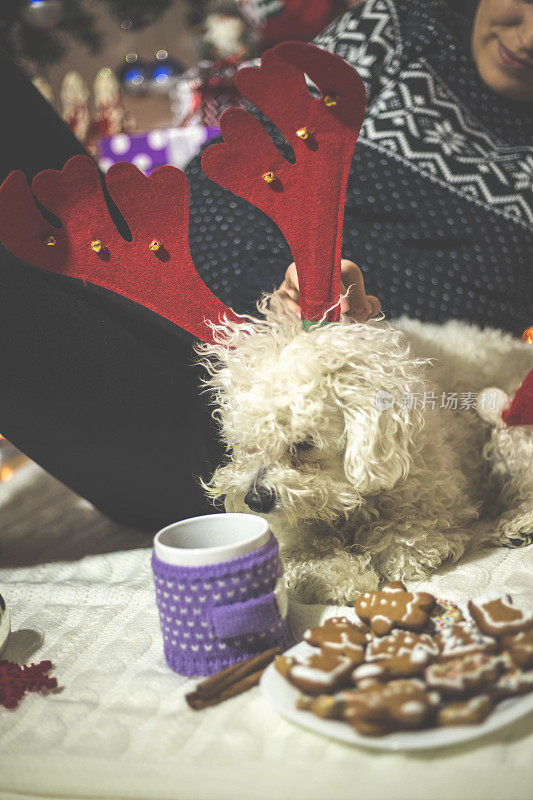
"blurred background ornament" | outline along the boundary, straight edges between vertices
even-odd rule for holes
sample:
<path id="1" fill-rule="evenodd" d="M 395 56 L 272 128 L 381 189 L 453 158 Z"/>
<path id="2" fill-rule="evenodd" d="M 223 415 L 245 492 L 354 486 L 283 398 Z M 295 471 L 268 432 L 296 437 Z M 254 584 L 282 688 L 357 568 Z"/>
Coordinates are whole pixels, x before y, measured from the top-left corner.
<path id="1" fill-rule="evenodd" d="M 201 21 L 201 32 L 196 49 L 202 58 L 197 65 L 182 75 L 172 92 L 172 108 L 174 124 L 183 126 L 198 125 L 211 128 L 218 125 L 221 114 L 230 107 L 243 106 L 245 102 L 235 87 L 235 76 L 240 66 L 256 54 L 259 41 L 259 30 L 256 18 L 243 8 L 243 4 L 237 0 L 210 0 L 204 6 L 204 15 Z"/>
<path id="2" fill-rule="evenodd" d="M 185 70 L 184 64 L 170 57 L 168 51 L 164 49 L 159 49 L 155 55 L 155 59 L 151 67 L 150 73 L 151 87 L 154 91 L 162 93 L 168 93 L 175 85 L 178 78 Z"/>
<path id="3" fill-rule="evenodd" d="M 83 143 L 87 141 L 89 132 L 90 120 L 88 103 L 90 94 L 88 86 L 80 73 L 74 70 L 70 70 L 64 77 L 61 85 L 60 94 L 60 98 L 62 109 L 62 116 L 64 120 L 79 141 Z"/>
<path id="4" fill-rule="evenodd" d="M 31 81 L 33 85 L 47 101 L 49 103 L 53 105 L 55 100 L 53 90 L 47 78 L 42 75 L 38 74 L 32 77 Z"/>
<path id="5" fill-rule="evenodd" d="M 26 18 L 33 27 L 40 28 L 50 28 L 58 24 L 62 16 L 64 9 L 64 0 L 30 0 L 27 4 L 25 11 Z"/>
<path id="6" fill-rule="evenodd" d="M 95 78 L 93 86 L 93 95 L 95 110 L 95 114 L 92 125 L 91 137 L 113 136 L 123 131 L 124 112 L 119 81 L 110 67 L 106 66 L 100 69 Z"/>
<path id="7" fill-rule="evenodd" d="M 149 88 L 149 69 L 147 64 L 141 60 L 135 50 L 126 54 L 124 61 L 118 70 L 118 78 L 124 91 L 130 94 L 142 94 L 147 92 Z"/>
<path id="8" fill-rule="evenodd" d="M 199 43 L 200 56 L 204 60 L 223 60 L 229 58 L 237 58 L 241 61 L 252 57 L 256 52 L 259 39 L 259 32 L 248 14 L 244 13 L 238 0 L 210 0 L 206 8 L 203 23 L 203 35 Z"/>

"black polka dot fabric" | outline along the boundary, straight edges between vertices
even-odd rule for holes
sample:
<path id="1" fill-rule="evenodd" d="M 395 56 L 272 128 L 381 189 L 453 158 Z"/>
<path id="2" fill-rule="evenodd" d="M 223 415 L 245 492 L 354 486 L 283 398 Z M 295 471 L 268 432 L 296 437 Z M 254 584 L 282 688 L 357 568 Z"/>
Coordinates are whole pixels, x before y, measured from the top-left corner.
<path id="1" fill-rule="evenodd" d="M 343 256 L 356 262 L 363 271 L 367 292 L 378 296 L 389 319 L 404 313 L 422 320 L 441 322 L 453 317 L 518 333 L 533 323 L 533 116 L 531 104 L 515 103 L 496 95 L 481 82 L 469 53 L 471 14 L 457 13 L 443 0 L 369 0 L 338 19 L 316 42 L 352 62 L 365 82 L 368 98 L 367 113 L 354 158 L 348 186 L 343 235 Z M 211 182 L 201 171 L 199 156 L 187 168 L 191 189 L 190 239 L 193 259 L 204 280 L 224 302 L 239 311 L 252 311 L 260 294 L 279 285 L 292 256 L 278 228 L 258 210 Z M 265 119 L 261 119 L 281 149 L 288 155 L 288 147 Z"/>

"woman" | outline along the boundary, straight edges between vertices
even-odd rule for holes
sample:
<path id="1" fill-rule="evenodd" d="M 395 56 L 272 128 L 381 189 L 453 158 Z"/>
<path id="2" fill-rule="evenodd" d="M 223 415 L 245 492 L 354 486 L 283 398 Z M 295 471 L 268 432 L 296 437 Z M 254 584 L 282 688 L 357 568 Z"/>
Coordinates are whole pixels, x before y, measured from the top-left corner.
<path id="1" fill-rule="evenodd" d="M 530 258 L 532 249 L 531 220 L 533 4 L 524 0 L 482 0 L 469 18 L 441 0 L 368 0 L 332 25 L 317 42 L 355 63 L 368 88 L 368 113 L 354 159 L 344 226 L 344 254 L 358 261 L 370 291 L 379 297 L 387 317 L 404 312 L 424 320 L 443 320 L 453 316 L 518 332 L 533 321 Z M 199 374 L 191 366 L 191 337 L 145 309 L 101 289 L 36 270 L 0 250 L 0 376 L 0 431 L 31 457 L 110 516 L 135 525 L 151 527 L 210 510 L 195 477 L 213 470 L 222 455 L 204 398 L 198 391 Z M 202 174 L 197 158 L 188 171 L 192 194 L 190 234 L 193 259 L 209 287 L 236 310 L 252 310 L 260 292 L 280 283 L 291 255 L 277 228 L 257 210 L 215 185 Z M 0 80 L 6 107 L 21 107 L 26 119 L 3 124 L 3 176 L 14 167 L 30 172 L 60 165 L 78 149 L 46 106 L 7 62 L 0 63 Z M 350 313 L 363 320 L 378 310 L 378 301 L 366 296 L 357 267 L 345 266 L 345 284 L 357 284 L 350 296 Z M 21 129 L 39 122 L 39 147 L 21 146 Z M 290 270 L 281 288 L 286 299 L 297 304 L 295 275 Z"/>
<path id="2" fill-rule="evenodd" d="M 533 206 L 533 3 L 522 0 L 482 0 L 478 3 L 408 0 L 367 0 L 336 20 L 315 42 L 355 65 L 366 84 L 368 105 L 351 172 L 344 223 L 343 255 L 359 263 L 368 289 L 378 297 L 388 318 L 403 314 L 438 323 L 454 317 L 519 333 L 533 322 L 532 240 Z M 206 281 L 215 281 L 217 291 L 227 303 L 251 310 L 261 289 L 270 288 L 282 279 L 284 260 L 291 261 L 288 249 L 277 229 L 259 212 L 215 186 L 202 174 L 198 158 L 187 170 L 193 191 L 191 243 Z M 288 301 L 297 302 L 296 275 L 292 265 L 280 290 Z M 350 294 L 352 308 L 361 306 L 360 320 L 376 310 L 377 300 L 366 304 L 359 290 Z M 223 207 L 229 208 L 224 219 L 239 238 L 221 235 L 218 220 Z M 360 271 L 344 264 L 345 285 L 356 279 L 362 291 Z M 205 242 L 206 232 L 212 232 L 213 245 Z"/>

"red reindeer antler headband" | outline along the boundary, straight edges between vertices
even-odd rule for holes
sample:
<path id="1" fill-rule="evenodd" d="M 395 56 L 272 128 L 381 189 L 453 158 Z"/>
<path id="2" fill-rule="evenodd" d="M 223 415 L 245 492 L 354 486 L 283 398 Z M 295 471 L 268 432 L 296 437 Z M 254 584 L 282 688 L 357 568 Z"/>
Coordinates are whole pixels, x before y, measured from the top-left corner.
<path id="1" fill-rule="evenodd" d="M 11 172 L 0 189 L 0 238 L 5 247 L 27 263 L 101 286 L 149 308 L 203 340 L 209 341 L 212 333 L 206 320 L 227 317 L 238 319 L 208 288 L 197 273 L 190 254 L 188 242 L 189 191 L 185 175 L 173 166 L 160 167 L 148 179 L 133 165 L 121 163 L 111 167 L 107 175 L 107 189 L 130 229 L 132 242 L 123 239 L 111 219 L 103 193 L 99 172 L 93 160 L 86 156 L 75 156 L 68 161 L 62 171 L 48 170 L 35 175 L 31 189 L 44 207 L 58 216 L 63 225 L 57 229 L 48 224 L 37 210 L 28 184 L 22 172 Z"/>
<path id="2" fill-rule="evenodd" d="M 347 179 L 354 148 L 363 119 L 365 102 L 363 83 L 355 71 L 340 58 L 310 45 L 287 42 L 264 54 L 261 68 L 242 69 L 237 78 L 238 89 L 273 120 L 296 152 L 296 164 L 290 164 L 281 155 L 258 121 L 244 110 L 230 110 L 221 117 L 225 143 L 208 148 L 202 162 L 207 175 L 264 211 L 278 226 L 288 241 L 299 273 L 302 319 L 312 322 L 338 319 L 339 301 L 342 223 Z M 209 290 L 194 268 L 188 245 L 188 186 L 184 173 L 173 167 L 160 167 L 148 179 L 133 165 L 123 163 L 112 166 L 106 177 L 108 191 L 131 230 L 131 242 L 120 236 L 110 217 L 97 168 L 89 157 L 77 156 L 69 160 L 62 171 L 48 170 L 35 176 L 31 189 L 21 171 L 11 173 L 0 189 L 0 239 L 6 248 L 29 264 L 101 286 L 153 310 L 203 340 L 210 342 L 212 335 L 208 320 L 240 319 Z M 35 205 L 32 191 L 43 206 L 61 219 L 60 229 L 47 224 Z M 324 94 L 319 100 L 310 96 L 304 75 L 308 75 Z"/>
<path id="3" fill-rule="evenodd" d="M 261 67 L 243 69 L 237 74 L 236 83 L 240 92 L 271 119 L 283 134 L 295 152 L 295 164 L 284 159 L 260 123 L 248 112 L 238 109 L 229 110 L 221 118 L 222 133 L 225 143 L 209 147 L 203 155 L 202 166 L 207 176 L 259 208 L 277 224 L 289 245 L 298 271 L 302 319 L 309 322 L 336 321 L 340 316 L 340 274 L 343 220 L 347 180 L 355 146 L 364 117 L 365 105 L 365 86 L 356 71 L 340 58 L 312 45 L 292 42 L 279 45 L 263 55 Z M 306 85 L 306 74 L 323 93 L 319 99 L 312 97 Z"/>

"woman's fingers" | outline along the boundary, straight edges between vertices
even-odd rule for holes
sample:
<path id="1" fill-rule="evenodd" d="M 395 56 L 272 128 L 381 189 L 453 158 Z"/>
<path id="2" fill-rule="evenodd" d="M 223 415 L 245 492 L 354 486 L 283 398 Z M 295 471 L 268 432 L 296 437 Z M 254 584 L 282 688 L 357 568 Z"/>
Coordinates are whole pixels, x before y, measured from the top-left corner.
<path id="1" fill-rule="evenodd" d="M 301 316 L 298 278 L 294 261 L 287 269 L 284 280 L 277 291 L 278 294 L 285 304 L 287 308 L 293 312 L 300 318 Z"/>
<path id="2" fill-rule="evenodd" d="M 301 316 L 301 312 L 299 302 L 299 297 L 296 292 L 297 300 L 293 299 L 294 290 L 288 290 L 284 288 L 284 284 L 282 284 L 277 291 L 278 295 L 284 303 L 286 307 L 294 313 L 300 318 Z"/>
<path id="3" fill-rule="evenodd" d="M 284 280 L 282 286 L 285 285 L 286 289 L 291 291 L 295 293 L 297 296 L 292 298 L 299 301 L 299 285 L 298 276 L 295 263 L 293 261 L 287 269 Z"/>
<path id="4" fill-rule="evenodd" d="M 371 306 L 371 310 L 370 319 L 380 313 L 381 309 L 381 304 L 378 298 L 374 296 L 367 295 L 367 298 L 370 302 Z"/>
<path id="5" fill-rule="evenodd" d="M 341 313 L 345 313 L 351 318 L 358 322 L 364 322 L 379 313 L 381 307 L 378 298 L 374 296 L 366 295 L 362 273 L 355 263 L 346 259 L 341 259 L 341 296 L 340 307 Z M 301 315 L 298 276 L 294 262 L 287 268 L 284 280 L 277 291 L 279 295 L 289 309 L 300 317 Z"/>
<path id="6" fill-rule="evenodd" d="M 370 317 L 372 309 L 371 305 L 365 293 L 363 276 L 360 270 L 355 263 L 345 259 L 341 260 L 341 277 L 344 296 L 341 300 L 341 312 L 346 314 L 356 321 L 361 322 L 366 321 Z"/>

